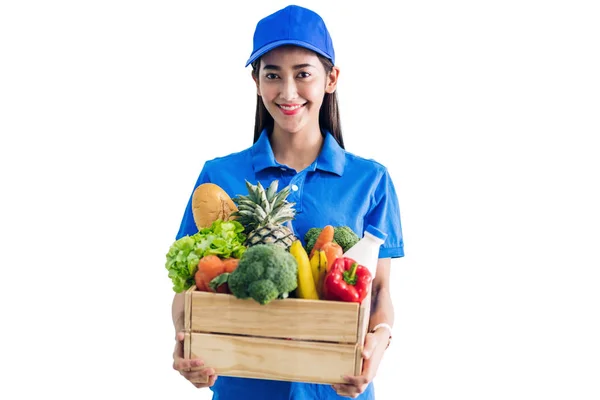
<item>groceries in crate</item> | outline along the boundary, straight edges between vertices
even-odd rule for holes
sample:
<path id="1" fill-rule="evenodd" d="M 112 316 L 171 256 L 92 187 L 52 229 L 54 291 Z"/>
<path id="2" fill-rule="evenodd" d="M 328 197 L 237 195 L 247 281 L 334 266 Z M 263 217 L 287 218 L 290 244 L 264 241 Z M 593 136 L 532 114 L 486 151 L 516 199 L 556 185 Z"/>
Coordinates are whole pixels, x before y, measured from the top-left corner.
<path id="1" fill-rule="evenodd" d="M 231 219 L 231 213 L 237 211 L 237 207 L 227 193 L 222 188 L 215 184 L 211 183 L 203 183 L 196 188 L 192 196 L 192 210 L 193 218 L 198 230 L 209 227 L 217 220 L 226 221 Z"/>
<path id="2" fill-rule="evenodd" d="M 384 242 L 387 236 L 386 233 L 371 225 L 368 225 L 365 230 L 363 236 L 356 244 L 346 251 L 344 252 L 344 256 L 357 260 L 361 264 L 367 267 L 371 273 L 373 279 L 375 278 L 379 256 L 380 247 Z"/>
<path id="3" fill-rule="evenodd" d="M 322 298 L 322 287 L 326 272 L 327 272 L 328 263 L 325 252 L 322 250 L 317 250 L 310 259 L 311 269 L 313 277 L 314 282 L 316 287 L 319 298 Z"/>
<path id="4" fill-rule="evenodd" d="M 359 241 L 359 238 L 353 230 L 347 226 L 333 226 L 333 238 L 332 242 L 341 246 L 343 251 L 346 252 Z M 325 228 L 319 227 L 313 227 L 308 230 L 304 236 L 305 247 L 307 252 L 311 253 L 317 239 Z"/>
<path id="5" fill-rule="evenodd" d="M 247 249 L 244 245 L 246 237 L 243 233 L 244 228 L 238 221 L 227 221 L 215 220 L 210 227 L 201 229 L 197 234 L 183 236 L 172 244 L 166 256 L 166 268 L 173 285 L 173 289 L 176 293 L 180 293 L 195 284 L 194 277 L 198 269 L 198 265 L 203 256 L 214 255 L 222 259 L 233 258 L 239 259 Z"/>
<path id="6" fill-rule="evenodd" d="M 293 220 L 295 215 L 294 203 L 288 202 L 286 199 L 290 192 L 289 186 L 278 192 L 278 181 L 274 179 L 266 191 L 259 181 L 256 186 L 246 181 L 248 195 L 239 195 L 232 200 L 237 204 L 238 210 L 230 215 L 244 226 L 247 237 L 246 246 L 250 247 L 259 244 L 272 244 L 279 245 L 287 251 L 296 238 L 293 233 L 284 223 Z"/>
<path id="7" fill-rule="evenodd" d="M 290 247 L 290 254 L 296 259 L 298 271 L 297 272 L 297 285 L 296 294 L 298 298 L 318 300 L 319 296 L 317 289 L 316 282 L 314 278 L 310 260 L 309 257 L 300 240 L 295 240 Z"/>
<path id="8" fill-rule="evenodd" d="M 211 291 L 221 293 L 231 293 L 228 287 L 227 281 L 224 279 L 225 275 L 223 274 L 230 274 L 238 267 L 239 259 L 230 257 L 223 259 L 215 255 L 207 255 L 200 259 L 197 271 L 194 276 L 197 289 L 201 291 Z"/>
<path id="9" fill-rule="evenodd" d="M 232 273 L 223 275 L 227 282 L 229 289 L 234 296 L 241 299 L 250 298 L 263 305 L 277 299 L 285 299 L 297 288 L 298 270 L 296 259 L 287 251 L 279 245 L 271 244 L 258 244 L 248 248 L 240 260 L 237 267 Z"/>
<path id="10" fill-rule="evenodd" d="M 341 257 L 336 260 L 327 273 L 324 281 L 323 290 L 325 299 L 330 300 L 336 300 L 361 303 L 368 293 L 372 278 L 368 268 L 359 264 L 353 259 L 346 257 Z"/>
<path id="11" fill-rule="evenodd" d="M 195 285 L 197 290 L 229 294 L 243 299 L 250 298 L 263 305 L 275 300 L 290 297 L 316 300 L 320 299 L 359 302 L 363 300 L 372 280 L 372 275 L 366 267 L 358 264 L 354 270 L 348 259 L 342 256 L 362 240 L 347 226 L 327 225 L 323 227 L 312 227 L 304 236 L 305 247 L 287 224 L 295 218 L 294 203 L 287 201 L 290 190 L 289 185 L 278 192 L 278 181 L 274 180 L 268 187 L 246 181 L 248 194 L 230 198 L 224 190 L 215 184 L 201 184 L 194 192 L 192 199 L 192 209 L 194 220 L 199 230 L 196 234 L 184 236 L 172 244 L 167 255 L 166 267 L 173 284 L 173 290 L 179 293 Z"/>

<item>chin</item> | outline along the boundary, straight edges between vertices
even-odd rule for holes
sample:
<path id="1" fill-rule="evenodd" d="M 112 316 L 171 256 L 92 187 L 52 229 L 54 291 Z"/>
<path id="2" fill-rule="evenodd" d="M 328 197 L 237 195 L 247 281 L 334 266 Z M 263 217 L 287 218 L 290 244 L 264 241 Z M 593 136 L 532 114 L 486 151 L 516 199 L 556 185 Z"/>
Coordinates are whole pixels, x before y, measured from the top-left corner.
<path id="1" fill-rule="evenodd" d="M 292 134 L 300 132 L 304 127 L 304 125 L 296 124 L 277 124 L 281 129 L 282 131 L 287 132 Z"/>

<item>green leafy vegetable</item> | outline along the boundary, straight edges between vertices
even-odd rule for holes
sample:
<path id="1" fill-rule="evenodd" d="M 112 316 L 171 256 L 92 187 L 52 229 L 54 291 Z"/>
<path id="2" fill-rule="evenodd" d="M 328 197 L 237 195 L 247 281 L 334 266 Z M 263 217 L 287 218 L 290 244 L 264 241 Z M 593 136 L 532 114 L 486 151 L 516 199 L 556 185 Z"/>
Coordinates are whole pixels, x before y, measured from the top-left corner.
<path id="1" fill-rule="evenodd" d="M 176 293 L 180 293 L 195 284 L 194 275 L 197 270 L 199 260 L 206 255 L 216 255 L 222 258 L 240 258 L 247 248 L 243 244 L 246 239 L 243 225 L 236 221 L 226 221 L 216 220 L 211 227 L 202 229 L 198 233 L 182 237 L 172 244 L 166 256 L 166 262 L 165 266 L 168 271 L 168 275 L 173 284 L 173 289 Z"/>
<path id="2" fill-rule="evenodd" d="M 261 304 L 266 304 L 275 299 L 288 297 L 290 292 L 297 288 L 297 261 L 290 253 L 277 244 L 258 244 L 248 248 L 239 262 L 237 267 L 228 277 L 227 283 L 232 294 L 239 298 L 252 298 Z"/>

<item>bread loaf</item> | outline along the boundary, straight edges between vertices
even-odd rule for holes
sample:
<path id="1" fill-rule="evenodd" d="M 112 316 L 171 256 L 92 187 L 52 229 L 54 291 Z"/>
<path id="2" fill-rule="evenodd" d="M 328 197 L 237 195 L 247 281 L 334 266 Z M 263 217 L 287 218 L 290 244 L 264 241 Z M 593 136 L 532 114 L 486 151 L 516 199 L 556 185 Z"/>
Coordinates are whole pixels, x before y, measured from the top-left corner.
<path id="1" fill-rule="evenodd" d="M 219 219 L 225 221 L 230 219 L 230 214 L 237 211 L 237 207 L 228 194 L 222 188 L 215 184 L 211 183 L 205 183 L 198 186 L 195 190 L 192 197 L 192 207 L 193 217 L 196 225 L 199 230 L 211 226 L 213 222 Z"/>

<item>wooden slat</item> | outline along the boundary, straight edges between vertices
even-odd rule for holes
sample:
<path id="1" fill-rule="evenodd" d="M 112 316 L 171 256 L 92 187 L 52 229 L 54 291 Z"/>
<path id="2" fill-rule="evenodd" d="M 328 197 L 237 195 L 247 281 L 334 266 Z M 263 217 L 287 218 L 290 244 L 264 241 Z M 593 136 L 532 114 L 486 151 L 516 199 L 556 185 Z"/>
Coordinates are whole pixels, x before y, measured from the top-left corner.
<path id="1" fill-rule="evenodd" d="M 370 318 L 371 294 L 371 289 L 363 301 L 360 305 L 359 312 L 358 325 L 358 338 L 356 343 L 355 364 L 354 375 L 356 376 L 361 375 L 362 371 L 363 361 L 362 352 L 364 348 L 364 344 L 369 324 Z"/>
<path id="2" fill-rule="evenodd" d="M 316 300 L 293 299 L 275 300 L 266 305 L 262 305 L 251 299 L 238 299 L 233 295 L 194 291 L 192 295 L 191 311 L 193 316 L 191 323 L 192 332 L 221 333 L 280 338 L 287 338 L 356 344 L 358 336 L 357 327 L 358 327 L 359 307 L 357 303 Z"/>
<path id="3" fill-rule="evenodd" d="M 353 375 L 356 344 L 337 344 L 291 340 L 247 337 L 211 334 L 191 333 L 191 356 L 204 359 L 206 367 L 215 368 L 216 375 L 328 384 L 343 383 L 342 375 Z"/>
<path id="4" fill-rule="evenodd" d="M 190 339 L 191 327 L 192 311 L 191 307 L 192 301 L 192 294 L 195 290 L 195 286 L 191 286 L 185 293 L 184 298 L 184 330 L 185 334 L 184 341 L 184 358 L 189 359 L 191 352 Z"/>

